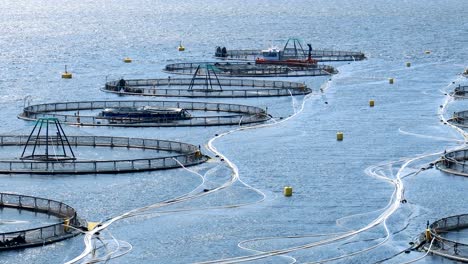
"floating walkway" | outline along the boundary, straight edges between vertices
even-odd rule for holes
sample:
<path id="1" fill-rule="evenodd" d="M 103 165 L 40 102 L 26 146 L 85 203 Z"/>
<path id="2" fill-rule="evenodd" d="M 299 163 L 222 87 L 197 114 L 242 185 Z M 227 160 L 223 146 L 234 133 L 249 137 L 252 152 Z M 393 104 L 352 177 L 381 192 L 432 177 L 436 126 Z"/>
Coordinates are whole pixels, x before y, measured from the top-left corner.
<path id="1" fill-rule="evenodd" d="M 166 65 L 164 71 L 168 73 L 177 74 L 193 75 L 201 66 L 213 68 L 218 76 L 243 77 L 290 77 L 313 76 L 325 76 L 335 74 L 338 72 L 334 67 L 326 65 L 317 65 L 313 64 L 309 66 L 289 66 L 277 65 L 257 64 L 249 62 L 195 62 L 193 63 L 175 63 Z M 206 73 L 200 73 L 200 75 L 204 75 Z"/>
<path id="2" fill-rule="evenodd" d="M 447 122 L 462 128 L 468 128 L 468 110 L 463 111 L 455 112 L 454 112 L 452 117 L 447 120 Z"/>
<path id="3" fill-rule="evenodd" d="M 458 85 L 460 86 L 456 87 L 451 95 L 456 98 L 464 99 L 468 99 L 468 86 L 464 86 Z"/>
<path id="4" fill-rule="evenodd" d="M 70 147 L 74 147 L 76 153 L 76 147 L 101 148 L 117 149 L 123 151 L 134 149 L 145 151 L 154 151 L 155 155 L 151 157 L 128 159 L 106 159 L 102 160 L 88 159 L 84 157 L 66 160 L 58 159 L 15 159 L 15 157 L 0 160 L 0 173 L 5 174 L 16 174 L 20 173 L 33 174 L 82 174 L 115 173 L 146 171 L 178 168 L 200 164 L 207 161 L 208 157 L 202 154 L 197 146 L 185 143 L 164 140 L 120 137 L 92 136 L 67 136 Z M 33 142 L 35 148 L 45 147 L 47 143 L 50 146 L 57 146 L 60 140 L 55 136 L 51 136 L 47 141 L 42 137 L 22 135 L 0 135 L 0 147 L 22 147 L 26 148 L 28 143 Z M 166 156 L 156 155 L 159 151 L 172 152 L 167 154 Z M 49 157 L 54 157 L 50 153 Z"/>
<path id="5" fill-rule="evenodd" d="M 264 109 L 258 107 L 234 104 L 180 101 L 82 101 L 78 102 L 52 103 L 33 105 L 24 108 L 18 118 L 32 121 L 41 118 L 47 118 L 51 117 L 56 118 L 62 123 L 73 125 L 90 126 L 112 126 L 135 127 L 167 127 L 190 126 L 210 126 L 235 125 L 255 123 L 268 121 L 271 117 Z M 125 108 L 137 108 L 139 107 L 153 107 L 163 109 L 168 109 L 172 108 L 183 109 L 190 112 L 197 112 L 191 114 L 190 118 L 182 119 L 163 118 L 153 121 L 142 118 L 140 120 L 136 118 L 116 117 L 108 117 L 100 115 L 100 111 L 110 108 L 118 109 Z M 92 110 L 98 110 L 93 115 Z"/>
<path id="6" fill-rule="evenodd" d="M 29 136 L 19 135 L 0 135 L 0 148 L 10 147 L 7 151 L 11 152 L 10 148 L 23 146 L 23 150 L 19 159 L 16 157 L 0 159 L 0 173 L 6 174 L 15 173 L 42 174 L 84 174 L 132 172 L 156 170 L 185 167 L 203 163 L 209 158 L 202 154 L 200 148 L 190 144 L 172 141 L 152 139 L 96 136 L 66 136 L 57 118 L 50 117 L 48 118 L 40 118 L 36 123 Z M 144 158 L 122 159 L 89 159 L 84 155 L 75 156 L 75 153 L 84 148 L 103 149 L 111 149 L 127 153 L 131 149 L 153 152 L 154 156 L 146 154 Z M 168 154 L 161 156 L 160 151 Z"/>
<path id="7" fill-rule="evenodd" d="M 445 237 L 450 232 L 457 232 L 468 228 L 468 214 L 464 214 L 462 215 L 458 215 L 452 216 L 438 220 L 431 224 L 428 229 L 429 233 L 421 235 L 421 240 L 424 241 L 423 249 L 432 253 L 455 261 L 468 262 L 468 244 Z"/>
<path id="8" fill-rule="evenodd" d="M 361 52 L 345 51 L 325 50 L 315 49 L 311 49 L 311 57 L 315 60 L 319 62 L 325 62 L 348 61 L 357 61 L 366 59 L 365 54 Z M 246 61 L 254 61 L 258 58 L 262 56 L 262 50 L 258 49 L 231 50 L 229 50 L 224 47 L 216 47 L 215 57 L 219 59 L 235 60 Z M 305 54 L 301 54 L 302 56 Z"/>
<path id="9" fill-rule="evenodd" d="M 0 193 L 0 208 L 12 208 L 20 210 L 26 210 L 40 214 L 44 214 L 58 218 L 58 223 L 29 229 L 0 233 L 0 250 L 7 250 L 38 246 L 57 242 L 78 235 L 87 226 L 86 222 L 78 217 L 75 209 L 61 202 L 43 198 L 7 193 Z"/>
<path id="10" fill-rule="evenodd" d="M 211 79 L 200 78 L 196 79 L 190 78 L 165 78 L 163 79 L 145 79 L 125 80 L 125 84 L 122 86 L 119 80 L 107 82 L 105 86 L 102 90 L 106 92 L 129 95 L 157 96 L 160 97 L 202 97 L 227 98 L 250 97 L 269 97 L 280 96 L 303 95 L 311 93 L 313 91 L 303 83 L 282 81 L 254 80 L 246 79 L 231 79 L 221 78 Z"/>
<path id="11" fill-rule="evenodd" d="M 437 168 L 445 172 L 452 174 L 468 177 L 468 148 L 452 151 L 444 154 L 441 158 L 436 164 Z"/>

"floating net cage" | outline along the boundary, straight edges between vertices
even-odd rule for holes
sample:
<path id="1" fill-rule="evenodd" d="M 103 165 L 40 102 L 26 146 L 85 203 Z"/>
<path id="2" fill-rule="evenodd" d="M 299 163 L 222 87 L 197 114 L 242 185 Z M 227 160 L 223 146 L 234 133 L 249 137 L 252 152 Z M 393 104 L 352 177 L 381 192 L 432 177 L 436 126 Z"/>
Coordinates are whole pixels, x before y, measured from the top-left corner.
<path id="1" fill-rule="evenodd" d="M 304 84 L 296 82 L 277 81 L 242 79 L 236 79 L 216 78 L 216 80 L 203 78 L 166 78 L 162 79 L 145 79 L 125 80 L 124 85 L 120 85 L 121 81 L 108 81 L 102 91 L 118 94 L 169 97 L 207 97 L 220 98 L 267 97 L 305 95 L 313 91 Z"/>
<path id="2" fill-rule="evenodd" d="M 204 162 L 209 158 L 202 154 L 200 148 L 194 145 L 173 141 L 150 139 L 96 136 L 66 136 L 56 118 L 39 118 L 30 135 L 0 135 L 0 148 L 6 148 L 11 153 L 10 147 L 24 147 L 20 159 L 0 159 L 0 173 L 57 174 L 86 174 L 132 172 L 177 168 L 195 165 Z M 120 152 L 125 152 L 137 150 L 148 152 L 142 158 L 133 158 L 136 153 L 132 153 L 132 159 L 89 159 L 85 154 L 76 159 L 75 155 L 81 148 L 92 149 L 95 154 L 98 149 L 104 149 L 107 153 L 107 149 Z M 60 131 L 56 134 L 49 135 L 51 123 L 56 124 Z M 41 126 L 45 126 L 46 137 L 41 132 Z"/>
<path id="3" fill-rule="evenodd" d="M 52 103 L 33 105 L 24 108 L 22 113 L 18 117 L 25 120 L 36 120 L 40 118 L 55 118 L 62 123 L 86 126 L 113 126 L 136 127 L 166 127 L 189 126 L 206 126 L 237 125 L 254 123 L 267 121 L 272 117 L 263 109 L 258 107 L 234 104 L 178 101 L 82 101 L 76 102 Z M 127 114 L 123 113 L 112 115 L 106 113 L 109 109 L 121 112 L 125 110 Z M 156 109 L 156 115 L 140 110 L 145 108 Z M 170 110 L 172 112 L 161 115 L 157 113 L 166 110 Z M 132 111 L 136 114 L 128 114 Z"/>
<path id="4" fill-rule="evenodd" d="M 132 149 L 148 151 L 155 151 L 155 155 L 158 151 L 173 152 L 166 156 L 156 155 L 153 157 L 129 159 L 107 159 L 101 160 L 85 159 L 63 160 L 40 160 L 4 159 L 0 160 L 0 173 L 56 174 L 86 174 L 131 172 L 179 168 L 199 164 L 204 162 L 209 158 L 202 154 L 197 146 L 185 143 L 171 141 L 152 139 L 96 136 L 68 136 L 69 143 L 72 147 L 109 148 L 125 151 Z M 31 139 L 25 135 L 0 135 L 0 147 L 11 146 L 19 146 L 24 147 Z"/>
<path id="5" fill-rule="evenodd" d="M 467 128 L 468 126 L 468 110 L 464 110 L 466 111 L 454 112 L 452 117 L 447 120 L 447 122 L 462 128 Z"/>
<path id="6" fill-rule="evenodd" d="M 47 225 L 39 227 L 11 232 L 6 232 L 0 233 L 0 250 L 8 250 L 29 247 L 40 246 L 60 241 L 72 237 L 81 233 L 79 230 L 87 226 L 86 222 L 78 217 L 75 209 L 61 202 L 43 198 L 7 193 L 0 193 L 0 208 L 10 208 L 30 211 L 36 213 L 57 217 L 58 219 L 57 223 Z"/>
<path id="7" fill-rule="evenodd" d="M 195 62 L 193 63 L 178 63 L 166 65 L 164 71 L 168 73 L 179 74 L 192 75 L 196 72 L 200 65 L 206 65 L 214 70 L 218 76 L 245 77 L 289 77 L 312 76 L 324 76 L 336 74 L 337 70 L 333 66 L 312 64 L 308 66 L 289 66 L 277 65 L 257 64 L 249 62 Z M 200 75 L 206 75 L 203 71 Z"/>
<path id="8" fill-rule="evenodd" d="M 468 228 L 468 214 L 462 214 L 440 219 L 436 221 L 429 226 L 430 236 L 429 238 L 425 237 L 425 233 L 421 235 L 420 240 L 422 241 L 426 240 L 423 247 L 424 250 L 430 250 L 430 252 L 435 254 L 452 260 L 464 262 L 468 262 L 468 244 L 465 242 L 457 241 L 446 237 L 452 232 L 458 232 Z M 432 240 L 433 238 L 432 246 L 430 245 Z"/>
<path id="9" fill-rule="evenodd" d="M 468 86 L 463 86 L 459 85 L 459 86 L 455 88 L 452 94 L 453 97 L 463 99 L 468 99 Z"/>
<path id="10" fill-rule="evenodd" d="M 315 60 L 320 62 L 331 61 L 352 61 L 363 60 L 366 58 L 364 53 L 361 52 L 347 51 L 323 50 L 321 49 L 310 49 L 311 57 Z M 233 50 L 229 50 L 225 47 L 217 46 L 215 53 L 215 57 L 221 59 L 253 61 L 262 56 L 262 50 L 256 49 Z M 302 41 L 296 38 L 289 38 L 287 41 L 282 51 L 284 59 L 302 59 L 308 56 L 308 52 L 303 49 Z"/>
<path id="11" fill-rule="evenodd" d="M 463 149 L 457 150 L 445 153 L 441 158 L 436 164 L 437 168 L 445 172 L 457 175 L 464 176 L 468 176 L 468 147 Z"/>

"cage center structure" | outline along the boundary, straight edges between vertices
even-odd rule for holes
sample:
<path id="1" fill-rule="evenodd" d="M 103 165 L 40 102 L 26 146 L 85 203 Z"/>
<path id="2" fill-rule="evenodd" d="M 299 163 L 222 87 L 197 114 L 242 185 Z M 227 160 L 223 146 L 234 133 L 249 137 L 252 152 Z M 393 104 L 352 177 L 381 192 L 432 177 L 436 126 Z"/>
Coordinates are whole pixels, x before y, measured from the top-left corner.
<path id="1" fill-rule="evenodd" d="M 58 119 L 50 117 L 52 118 L 39 118 L 36 122 L 34 127 L 30 134 L 24 147 L 20 159 L 23 160 L 50 161 L 60 161 L 75 160 L 76 158 L 68 139 Z"/>
<path id="2" fill-rule="evenodd" d="M 196 69 L 193 75 L 190 83 L 188 89 L 190 91 L 196 90 L 205 92 L 216 91 L 216 90 L 221 91 L 223 90 L 220 82 L 216 73 L 216 71 L 221 72 L 214 65 L 204 64 L 200 64 Z M 194 88 L 201 80 L 202 88 Z"/>

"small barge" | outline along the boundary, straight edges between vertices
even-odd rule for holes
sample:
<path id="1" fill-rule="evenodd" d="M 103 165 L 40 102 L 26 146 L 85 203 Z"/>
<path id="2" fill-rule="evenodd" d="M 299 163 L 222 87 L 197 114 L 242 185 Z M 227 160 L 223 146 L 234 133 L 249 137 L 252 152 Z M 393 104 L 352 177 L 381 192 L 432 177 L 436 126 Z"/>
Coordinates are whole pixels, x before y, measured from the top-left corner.
<path id="1" fill-rule="evenodd" d="M 141 107 L 129 107 L 107 108 L 105 109 L 98 115 L 99 117 L 114 120 L 114 122 L 159 122 L 171 120 L 186 120 L 191 118 L 191 114 L 187 110 L 180 108 L 163 108 L 148 106 L 143 106 Z"/>
<path id="2" fill-rule="evenodd" d="M 305 54 L 300 43 L 298 43 L 300 48 L 299 50 L 296 49 L 296 52 L 292 55 L 287 55 L 287 50 L 288 43 L 286 43 L 285 47 L 282 51 L 277 48 L 272 48 L 265 50 L 261 50 L 261 57 L 255 59 L 255 63 L 258 64 L 284 65 L 287 66 L 296 66 L 309 67 L 313 66 L 317 64 L 317 60 L 312 59 L 312 48 L 311 44 L 307 44 L 309 48 L 307 58 L 301 58 L 301 54 Z M 296 48 L 296 44 L 293 46 Z"/>

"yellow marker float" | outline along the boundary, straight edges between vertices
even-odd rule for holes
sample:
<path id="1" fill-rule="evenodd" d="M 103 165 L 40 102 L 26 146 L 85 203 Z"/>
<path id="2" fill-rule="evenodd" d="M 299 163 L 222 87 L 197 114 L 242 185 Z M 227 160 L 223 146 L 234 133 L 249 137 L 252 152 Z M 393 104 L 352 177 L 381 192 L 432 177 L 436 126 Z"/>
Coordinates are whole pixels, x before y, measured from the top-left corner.
<path id="1" fill-rule="evenodd" d="M 178 51 L 185 51 L 185 48 L 181 43 L 180 41 L 178 48 Z"/>
<path id="2" fill-rule="evenodd" d="M 72 73 L 69 73 L 67 70 L 67 65 L 65 65 L 65 71 L 66 72 L 62 73 L 61 77 L 64 79 L 72 79 Z"/>

